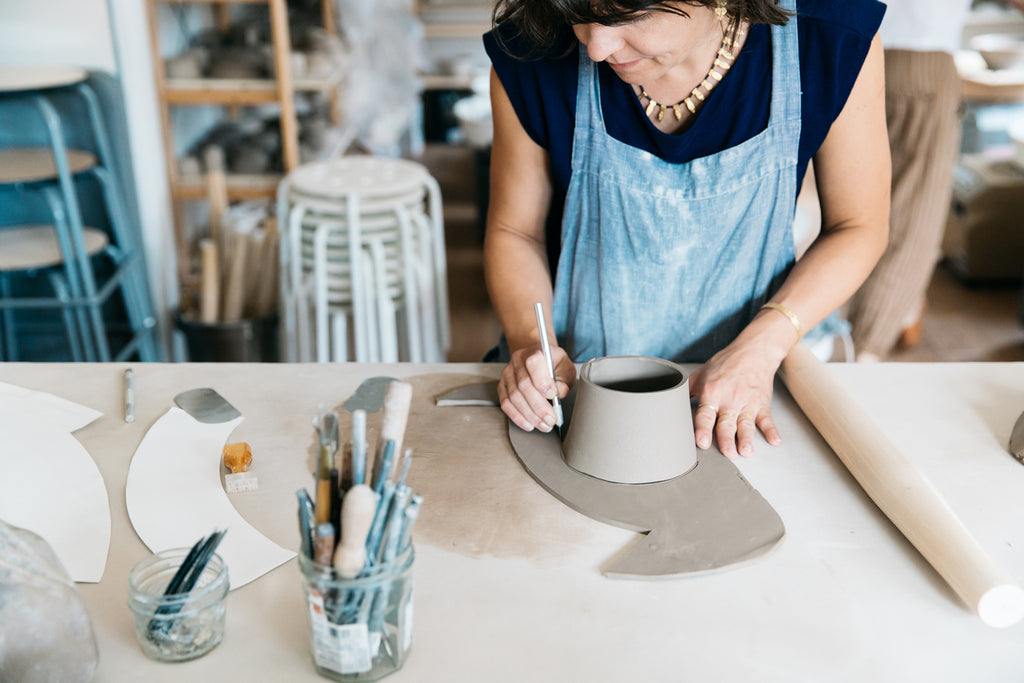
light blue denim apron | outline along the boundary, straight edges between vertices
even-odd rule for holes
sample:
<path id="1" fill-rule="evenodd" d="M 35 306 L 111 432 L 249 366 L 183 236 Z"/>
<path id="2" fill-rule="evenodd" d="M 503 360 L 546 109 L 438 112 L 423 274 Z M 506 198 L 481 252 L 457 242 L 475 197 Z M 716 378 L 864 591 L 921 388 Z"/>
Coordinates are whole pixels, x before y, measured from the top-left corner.
<path id="1" fill-rule="evenodd" d="M 682 164 L 671 163 L 614 139 L 605 131 L 597 69 L 581 46 L 571 173 L 563 219 L 561 252 L 555 277 L 553 320 L 558 340 L 575 362 L 608 355 L 646 355 L 684 362 L 702 362 L 734 340 L 783 280 L 795 258 L 793 231 L 801 108 L 797 27 L 795 16 L 784 25 L 771 27 L 773 59 L 769 124 L 763 132 L 733 148 Z M 782 7 L 793 10 L 795 0 L 783 0 Z"/>

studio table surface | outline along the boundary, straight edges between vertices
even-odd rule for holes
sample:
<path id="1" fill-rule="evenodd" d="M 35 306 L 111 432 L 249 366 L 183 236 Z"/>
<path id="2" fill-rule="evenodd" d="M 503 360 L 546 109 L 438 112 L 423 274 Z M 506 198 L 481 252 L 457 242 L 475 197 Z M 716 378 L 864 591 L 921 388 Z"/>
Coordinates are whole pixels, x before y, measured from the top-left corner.
<path id="1" fill-rule="evenodd" d="M 126 599 L 128 569 L 149 553 L 128 522 L 124 489 L 131 456 L 145 432 L 184 389 L 214 387 L 246 416 L 229 440 L 251 443 L 259 491 L 230 496 L 240 513 L 273 541 L 292 549 L 298 545 L 294 491 L 312 487 L 313 417 L 319 404 L 338 408 L 364 379 L 379 376 L 409 378 L 415 389 L 405 444 L 415 452 L 409 483 L 426 498 L 415 538 L 414 642 L 405 667 L 385 681 L 979 681 L 1024 681 L 1024 622 L 1003 630 L 987 627 L 972 613 L 867 497 L 780 386 L 772 409 L 785 443 L 774 449 L 759 439 L 755 456 L 738 462 L 739 469 L 777 510 L 788 534 L 776 551 L 753 562 L 715 574 L 652 582 L 604 579 L 602 565 L 643 536 L 586 519 L 548 495 L 522 468 L 508 444 L 504 418 L 496 408 L 435 408 L 433 398 L 449 389 L 499 375 L 500 366 L 479 364 L 135 364 L 136 421 L 122 421 L 122 364 L 0 364 L 0 381 L 53 393 L 105 413 L 75 434 L 96 461 L 109 491 L 113 538 L 103 579 L 99 584 L 77 584 L 90 612 L 101 652 L 97 681 L 319 681 L 311 658 L 299 572 L 294 559 L 228 595 L 225 639 L 213 652 L 191 663 L 165 664 L 147 660 L 137 644 Z M 1005 449 L 1015 419 L 1024 408 L 1024 364 L 937 364 L 831 365 L 830 370 L 932 482 L 988 552 L 1019 581 L 1024 581 L 1024 469 Z M 349 433 L 348 415 L 342 412 L 342 438 Z"/>

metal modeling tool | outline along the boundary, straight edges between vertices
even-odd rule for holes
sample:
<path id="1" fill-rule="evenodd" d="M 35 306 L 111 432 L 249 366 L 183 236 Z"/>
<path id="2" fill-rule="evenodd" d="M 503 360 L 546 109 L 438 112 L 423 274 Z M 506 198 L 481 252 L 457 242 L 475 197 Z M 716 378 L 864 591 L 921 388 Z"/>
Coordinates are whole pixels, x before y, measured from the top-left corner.
<path id="1" fill-rule="evenodd" d="M 1008 447 L 1009 452 L 1019 461 L 1024 463 L 1024 412 L 1017 419 L 1013 427 Z"/>
<path id="2" fill-rule="evenodd" d="M 129 368 L 124 371 L 123 379 L 124 395 L 124 420 L 127 424 L 133 422 L 135 418 L 134 379 L 134 374 L 133 369 Z"/>
<path id="3" fill-rule="evenodd" d="M 555 395 L 552 400 L 552 405 L 554 409 L 556 417 L 556 425 L 560 430 L 563 425 L 563 415 L 560 402 L 557 393 L 557 382 L 552 355 L 547 335 L 547 331 L 543 307 L 541 303 L 537 302 L 534 307 L 542 349 L 545 357 L 552 380 L 555 385 Z"/>
<path id="4" fill-rule="evenodd" d="M 240 412 L 212 388 L 197 388 L 180 393 L 174 397 L 174 403 L 196 420 L 208 424 L 218 424 L 230 421 L 242 416 Z"/>

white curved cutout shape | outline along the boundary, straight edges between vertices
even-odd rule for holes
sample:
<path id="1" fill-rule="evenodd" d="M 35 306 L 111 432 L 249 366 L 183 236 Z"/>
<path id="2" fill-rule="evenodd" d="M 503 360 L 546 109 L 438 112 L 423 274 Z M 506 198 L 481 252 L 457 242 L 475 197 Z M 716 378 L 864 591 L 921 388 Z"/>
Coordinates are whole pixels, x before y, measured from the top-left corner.
<path id="1" fill-rule="evenodd" d="M 229 435 L 244 418 L 217 424 L 200 423 L 178 407 L 172 407 L 149 429 L 133 456 L 126 483 L 126 505 L 132 524 L 142 541 L 154 552 L 179 547 L 188 547 L 218 527 L 229 530 L 217 551 L 228 566 L 231 590 L 242 586 L 294 557 L 295 553 L 275 544 L 253 527 L 235 510 L 222 486 L 220 477 L 221 453 Z"/>
<path id="2" fill-rule="evenodd" d="M 108 496 L 102 476 L 90 455 L 71 433 L 96 420 L 102 413 L 49 394 L 0 382 L 0 517 L 8 523 L 34 532 L 48 542 L 73 580 L 77 582 L 99 582 L 103 574 L 110 542 L 111 524 Z"/>

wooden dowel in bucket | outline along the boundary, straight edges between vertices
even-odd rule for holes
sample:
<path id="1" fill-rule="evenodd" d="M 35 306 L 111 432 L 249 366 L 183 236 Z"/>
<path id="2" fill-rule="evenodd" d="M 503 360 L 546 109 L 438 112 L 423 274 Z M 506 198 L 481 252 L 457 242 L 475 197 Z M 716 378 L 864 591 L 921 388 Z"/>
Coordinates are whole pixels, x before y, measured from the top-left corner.
<path id="1" fill-rule="evenodd" d="M 219 315 L 220 291 L 220 278 L 219 257 L 217 245 L 212 239 L 204 238 L 199 241 L 200 259 L 200 321 L 204 323 L 213 323 L 218 321 Z"/>
<path id="2" fill-rule="evenodd" d="M 231 241 L 231 252 L 229 256 L 229 263 L 228 278 L 226 282 L 223 303 L 222 319 L 226 322 L 233 322 L 238 320 L 242 317 L 245 291 L 245 278 L 247 263 L 248 240 L 242 235 L 236 233 Z"/>

